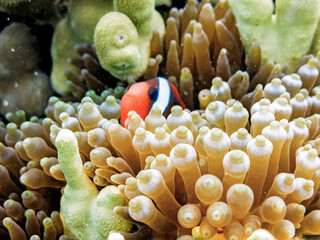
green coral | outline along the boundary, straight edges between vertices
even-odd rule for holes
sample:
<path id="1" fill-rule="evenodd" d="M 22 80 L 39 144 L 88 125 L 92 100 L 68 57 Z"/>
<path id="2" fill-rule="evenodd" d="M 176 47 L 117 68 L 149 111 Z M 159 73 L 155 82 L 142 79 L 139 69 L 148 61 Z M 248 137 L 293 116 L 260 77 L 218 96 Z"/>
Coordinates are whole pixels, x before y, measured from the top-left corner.
<path id="1" fill-rule="evenodd" d="M 73 35 L 79 40 L 77 41 L 93 43 L 93 36 L 96 25 L 99 20 L 102 16 L 108 12 L 113 10 L 113 4 L 112 0 L 95 0 L 91 1 L 83 0 L 71 0 L 69 6 L 69 12 L 67 16 L 69 29 Z"/>
<path id="2" fill-rule="evenodd" d="M 172 0 L 156 0 L 155 3 L 156 7 L 160 6 L 164 6 L 171 7 L 172 5 Z"/>
<path id="3" fill-rule="evenodd" d="M 136 79 L 141 76 L 145 72 L 150 56 L 150 43 L 153 30 L 158 30 L 163 37 L 164 31 L 164 23 L 162 18 L 156 10 L 154 1 L 146 0 L 139 1 L 119 0 L 114 1 L 115 12 L 110 12 L 101 18 L 96 27 L 94 38 L 94 42 L 99 60 L 103 68 L 108 71 L 114 76 L 122 80 L 126 80 L 130 77 Z"/>
<path id="4" fill-rule="evenodd" d="M 55 30 L 52 41 L 51 50 L 51 55 L 53 64 L 50 77 L 51 79 L 51 84 L 54 90 L 64 96 L 67 90 L 66 83 L 67 79 L 64 74 L 64 69 L 68 68 L 70 70 L 76 74 L 80 73 L 79 69 L 74 66 L 74 65 L 67 63 L 67 59 L 71 57 L 77 57 L 76 52 L 72 49 L 77 42 L 71 33 L 68 26 L 68 22 L 67 17 L 60 21 Z"/>
<path id="5" fill-rule="evenodd" d="M 247 52 L 250 52 L 251 48 L 256 41 L 260 44 L 262 53 L 262 63 L 266 63 L 268 60 L 272 60 L 279 64 L 283 67 L 288 64 L 288 71 L 292 70 L 297 66 L 303 55 L 307 54 L 311 49 L 316 50 L 320 47 L 312 45 L 320 14 L 320 1 L 316 0 L 307 0 L 303 1 L 293 0 L 277 0 L 274 7 L 272 0 L 228 0 L 229 4 L 232 10 L 237 22 L 243 44 Z M 273 13 L 275 7 L 275 15 Z"/>
<path id="6" fill-rule="evenodd" d="M 104 188 L 99 192 L 95 185 L 84 172 L 81 158 L 79 152 L 77 141 L 74 133 L 69 130 L 63 129 L 59 133 L 55 141 L 58 152 L 58 160 L 67 182 L 61 201 L 61 208 L 64 218 L 65 224 L 73 237 L 76 239 L 89 239 L 98 240 L 107 238 L 110 231 L 114 230 L 123 232 L 127 232 L 131 230 L 132 224 L 114 213 L 113 208 L 117 206 L 124 206 L 126 202 L 124 195 L 114 186 L 108 186 Z"/>
<path id="7" fill-rule="evenodd" d="M 134 29 L 129 32 L 136 31 L 138 34 L 138 38 L 134 39 L 135 43 L 131 45 L 130 51 L 111 51 L 113 54 L 104 53 L 100 54 L 98 51 L 99 60 L 103 62 L 102 66 L 109 65 L 113 67 L 105 67 L 106 70 L 111 70 L 110 73 L 119 79 L 123 79 L 127 77 L 127 71 L 134 79 L 140 76 L 145 72 L 150 55 L 150 51 L 149 47 L 152 36 L 152 31 L 157 28 L 163 37 L 165 29 L 163 20 L 161 16 L 155 9 L 155 5 L 154 0 L 133 1 L 123 0 L 93 0 L 89 1 L 83 0 L 71 0 L 69 3 L 69 11 L 67 17 L 60 21 L 55 30 L 51 50 L 53 61 L 51 76 L 51 82 L 55 91 L 65 96 L 68 90 L 66 84 L 67 78 L 64 74 L 64 69 L 67 68 L 76 74 L 80 74 L 79 70 L 75 68 L 72 64 L 66 62 L 68 58 L 76 58 L 77 55 L 73 48 L 75 44 L 82 43 L 93 43 L 94 32 L 97 23 L 102 16 L 115 10 L 122 15 L 117 22 L 122 29 L 127 30 L 121 21 L 128 23 L 127 29 L 129 26 Z M 109 26 L 104 29 L 105 33 L 115 32 Z M 122 71 L 123 65 L 126 69 L 124 73 L 117 74 L 118 70 Z M 96 43 L 96 47 L 100 50 L 100 45 L 105 43 L 101 40 L 102 44 Z M 120 53 L 124 55 L 124 64 L 121 60 Z M 135 55 L 135 60 L 128 58 L 129 54 L 131 56 Z M 101 48 L 107 49 L 106 45 Z M 116 24 L 111 25 L 117 28 Z M 98 38 L 103 40 L 103 36 Z M 108 17 L 116 15 L 112 14 Z"/>
<path id="8" fill-rule="evenodd" d="M 78 43 L 93 43 L 94 30 L 97 23 L 104 14 L 113 10 L 113 2 L 110 0 L 69 0 L 69 10 L 67 16 L 57 24 L 54 34 L 51 47 L 51 52 L 53 64 L 51 75 L 51 83 L 54 90 L 60 94 L 65 95 L 67 91 L 66 83 L 67 79 L 64 73 L 64 69 L 68 69 L 76 74 L 80 74 L 78 69 L 67 61 L 68 58 L 74 58 L 78 57 L 74 49 L 74 45 Z"/>

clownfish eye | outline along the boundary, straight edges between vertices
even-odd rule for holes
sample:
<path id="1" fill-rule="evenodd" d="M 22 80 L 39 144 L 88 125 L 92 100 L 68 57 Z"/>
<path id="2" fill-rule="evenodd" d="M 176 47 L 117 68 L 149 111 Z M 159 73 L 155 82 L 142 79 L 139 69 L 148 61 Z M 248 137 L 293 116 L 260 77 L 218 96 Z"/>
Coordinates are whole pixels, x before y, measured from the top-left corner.
<path id="1" fill-rule="evenodd" d="M 150 87 L 150 90 L 149 88 L 148 93 L 150 100 L 155 101 L 156 101 L 156 100 L 158 96 L 158 90 L 156 88 L 152 87 Z"/>

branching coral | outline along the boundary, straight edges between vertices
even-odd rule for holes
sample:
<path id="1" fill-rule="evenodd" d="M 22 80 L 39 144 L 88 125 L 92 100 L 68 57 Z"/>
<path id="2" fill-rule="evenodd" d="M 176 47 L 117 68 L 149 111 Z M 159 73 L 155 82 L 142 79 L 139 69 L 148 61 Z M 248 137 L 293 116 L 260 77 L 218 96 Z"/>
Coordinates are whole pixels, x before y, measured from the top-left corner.
<path id="1" fill-rule="evenodd" d="M 276 1 L 275 7 L 271 0 L 261 1 L 248 1 L 230 0 L 229 4 L 237 21 L 237 25 L 239 29 L 243 43 L 247 52 L 250 52 L 253 45 L 256 41 L 260 44 L 262 53 L 262 62 L 265 63 L 271 60 L 279 64 L 283 67 L 287 65 L 289 71 L 293 70 L 299 63 L 302 56 L 313 50 L 314 55 L 320 48 L 313 45 L 313 49 L 311 49 L 319 20 L 320 5 L 318 1 L 314 0 L 306 1 L 292 1 L 288 0 Z M 275 15 L 273 13 L 275 8 Z M 319 44 L 317 41 L 315 44 Z"/>
<path id="2" fill-rule="evenodd" d="M 73 133 L 69 130 L 61 130 L 55 140 L 55 144 L 58 150 L 59 165 L 65 176 L 67 183 L 66 187 L 64 189 L 61 201 L 61 208 L 66 223 L 73 236 L 78 239 L 101 239 L 106 238 L 111 230 L 124 231 L 129 231 L 131 228 L 131 224 L 122 218 L 113 213 L 113 208 L 117 206 L 121 206 L 125 204 L 125 199 L 121 192 L 114 186 L 107 186 L 99 192 L 94 184 L 84 172 L 80 155 L 78 151 L 77 140 Z"/>
<path id="3" fill-rule="evenodd" d="M 203 13 L 199 15 L 206 1 L 197 8 L 195 1 L 192 1 L 186 5 L 185 15 L 178 16 L 176 7 L 171 10 L 167 23 L 167 30 L 165 39 L 162 39 L 162 33 L 157 30 L 153 31 L 153 35 L 150 45 L 151 54 L 149 59 L 147 68 L 140 74 L 145 74 L 137 81 L 151 79 L 160 75 L 169 78 L 176 86 L 180 88 L 181 96 L 192 109 L 198 93 L 204 86 L 209 87 L 211 79 L 214 75 L 214 68 L 218 62 L 217 69 L 217 73 L 225 72 L 224 79 L 228 77 L 242 66 L 240 57 L 241 45 L 233 17 L 229 10 L 227 15 L 228 5 L 224 2 L 217 6 L 215 11 L 209 3 L 204 7 Z M 192 37 L 194 21 L 199 16 L 199 21 L 204 24 L 204 29 L 209 30 L 210 34 L 210 39 L 208 44 L 202 30 L 198 33 L 195 47 L 192 47 Z M 78 59 L 69 60 L 82 69 L 85 61 L 89 57 L 86 53 L 96 59 L 95 49 L 80 53 L 82 60 Z M 82 86 L 79 90 L 83 92 L 83 84 L 79 84 L 79 81 L 74 81 L 74 77 L 68 75 L 68 90 L 77 96 L 78 85 Z M 100 81 L 104 85 L 110 85 L 104 77 L 91 71 L 85 66 L 86 69 Z M 217 31 L 215 25 L 215 21 L 220 19 L 227 24 L 229 32 L 224 24 Z M 218 61 L 218 56 L 221 49 L 224 51 L 224 59 Z M 226 44 L 228 37 L 234 46 L 232 52 L 230 47 Z M 199 60 L 195 61 L 194 49 L 197 45 L 196 54 Z M 131 83 L 134 79 L 130 77 L 127 82 Z M 143 51 L 148 53 L 148 48 Z M 170 48 L 170 43 L 173 39 L 172 45 Z M 150 44 L 144 44 L 145 48 Z M 224 48 L 230 50 L 228 53 Z M 211 51 L 214 45 L 214 52 Z M 187 26 L 189 28 L 184 32 Z M 219 40 L 216 35 L 219 35 Z M 85 79 L 87 77 L 81 76 Z M 198 25 L 198 31 L 200 26 Z M 226 66 L 230 62 L 231 64 Z"/>
<path id="4" fill-rule="evenodd" d="M 51 51 L 53 62 L 51 77 L 51 83 L 55 91 L 61 94 L 66 94 L 66 84 L 65 86 L 66 79 L 64 75 L 64 69 L 68 68 L 76 73 L 80 72 L 74 67 L 66 62 L 68 58 L 77 56 L 73 49 L 74 44 L 86 42 L 92 43 L 95 26 L 101 17 L 107 12 L 112 11 L 113 7 L 111 1 L 104 1 L 98 0 L 92 1 L 74 0 L 69 2 L 69 10 L 67 16 L 60 21 L 57 25 L 55 31 L 52 42 Z"/>
<path id="5" fill-rule="evenodd" d="M 154 9 L 154 1 L 122 1 L 114 1 L 114 5 L 116 12 L 109 13 L 101 18 L 95 29 L 94 41 L 98 57 L 103 68 L 110 72 L 114 76 L 125 81 L 130 77 L 134 79 L 134 80 L 143 75 L 147 67 L 150 56 L 150 43 L 152 36 L 152 31 L 157 30 L 162 38 L 164 33 L 164 24 L 161 16 Z"/>
<path id="6" fill-rule="evenodd" d="M 122 21 L 109 18 L 110 22 L 114 20 L 114 24 L 109 24 L 105 25 L 101 22 L 99 26 L 101 36 L 99 41 L 99 34 L 96 34 L 96 45 L 102 66 L 121 79 L 123 79 L 119 74 L 111 70 L 111 67 L 123 69 L 123 64 L 132 71 L 134 70 L 133 78 L 136 78 L 144 72 L 150 55 L 149 46 L 152 35 L 152 29 L 158 29 L 163 36 L 164 26 L 162 18 L 154 9 L 154 1 L 137 2 L 109 1 L 96 1 L 88 3 L 87 1 L 71 1 L 68 16 L 59 23 L 55 32 L 51 49 L 53 58 L 53 68 L 51 76 L 53 86 L 56 91 L 64 95 L 66 94 L 66 78 L 63 73 L 64 68 L 69 68 L 74 74 L 79 74 L 79 70 L 72 65 L 65 62 L 68 58 L 76 57 L 76 53 L 73 50 L 73 46 L 78 43 L 93 43 L 94 31 L 96 25 L 100 18 L 106 13 L 114 10 L 118 11 L 109 14 L 115 14 L 127 20 L 125 25 L 122 24 L 124 32 L 122 33 L 123 40 L 116 46 L 114 45 L 107 47 L 106 40 L 109 35 L 105 36 L 105 31 L 110 31 L 110 27 L 114 26 L 116 22 L 119 26 L 115 28 L 120 31 L 120 27 Z M 122 63 L 121 56 L 126 53 L 119 49 L 124 47 L 130 41 L 132 49 L 137 51 L 134 59 L 138 59 L 139 64 L 136 66 L 130 66 L 138 63 L 133 62 L 130 51 L 127 51 L 127 62 Z M 139 34 L 133 42 L 131 34 L 124 37 L 124 33 L 129 34 L 128 28 L 129 24 L 132 31 Z M 86 15 L 81 14 L 84 8 L 86 9 Z M 112 35 L 112 41 L 117 41 Z M 107 21 L 107 17 L 102 21 Z M 112 48 L 114 52 L 110 54 Z"/>

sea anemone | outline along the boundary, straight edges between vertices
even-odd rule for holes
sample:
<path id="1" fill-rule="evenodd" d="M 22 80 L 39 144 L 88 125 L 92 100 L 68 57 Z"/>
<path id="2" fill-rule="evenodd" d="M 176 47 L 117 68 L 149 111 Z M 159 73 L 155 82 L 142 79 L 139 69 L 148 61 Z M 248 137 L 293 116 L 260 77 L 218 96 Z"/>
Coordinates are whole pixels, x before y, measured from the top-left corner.
<path id="1" fill-rule="evenodd" d="M 89 95 L 91 98 L 94 95 L 112 95 L 119 99 L 120 99 L 124 93 L 127 86 L 127 82 L 123 82 L 118 80 L 105 70 L 100 65 L 93 45 L 87 44 L 75 45 L 75 50 L 80 57 L 78 58 L 71 58 L 67 60 L 78 69 L 81 70 L 81 75 L 77 75 L 74 71 L 66 68 L 64 72 L 67 79 L 66 86 L 68 90 L 68 94 L 74 97 L 80 101 L 84 96 Z"/>
<path id="2" fill-rule="evenodd" d="M 31 147 L 35 143 L 43 149 L 41 146 L 47 147 L 44 155 L 51 156 L 56 152 L 49 143 L 42 126 L 35 117 L 30 121 L 24 121 L 18 129 L 16 123 L 10 123 L 5 127 L 1 126 L 1 152 L 0 163 L 2 184 L 1 185 L 0 196 L 2 206 L 0 207 L 1 213 L 1 239 L 25 239 L 30 238 L 34 235 L 44 236 L 49 239 L 53 239 L 64 234 L 63 227 L 59 211 L 59 203 L 61 187 L 63 187 L 64 183 L 54 179 L 44 173 L 40 165 L 39 156 L 37 156 L 36 150 L 28 156 L 24 149 L 24 143 Z M 20 176 L 27 171 L 30 176 L 25 183 L 22 177 L 19 182 Z M 23 119 L 22 114 L 15 119 L 18 125 Z M 45 138 L 51 147 L 48 146 L 44 139 Z M 14 120 L 12 116 L 8 118 Z M 29 136 L 29 140 L 24 141 Z M 54 161 L 53 157 L 49 159 Z"/>
<path id="3" fill-rule="evenodd" d="M 266 98 L 259 102 L 258 110 L 251 115 L 251 128 L 249 123 L 249 113 L 238 100 L 227 107 L 222 101 L 211 101 L 201 119 L 199 111 L 187 112 L 177 105 L 171 109 L 171 113 L 166 120 L 155 107 L 144 122 L 134 111 L 129 114 L 129 119 L 123 128 L 115 118 L 119 117 L 119 114 L 109 116 L 102 112 L 105 105 L 94 103 L 91 98 L 85 97 L 81 103 L 73 106 L 54 97 L 50 99 L 46 112 L 48 117 L 41 122 L 23 122 L 19 130 L 13 122 L 2 128 L 2 167 L 9 170 L 8 181 L 3 189 L 4 192 L 3 201 L 10 197 L 5 203 L 4 214 L 12 219 L 6 218 L 4 226 L 7 226 L 12 239 L 21 239 L 13 237 L 19 228 L 19 233 L 25 234 L 21 224 L 27 220 L 23 216 L 24 209 L 33 209 L 34 212 L 48 213 L 48 208 L 58 210 L 54 202 L 36 207 L 25 203 L 26 196 L 30 196 L 28 191 L 20 199 L 19 195 L 27 185 L 34 196 L 45 195 L 43 188 L 61 188 L 74 173 L 61 165 L 61 146 L 56 142 L 67 141 L 67 135 L 77 140 L 83 167 L 72 167 L 85 174 L 98 191 L 109 185 L 118 186 L 118 190 L 127 199 L 127 206 L 118 206 L 113 210 L 135 225 L 131 233 L 119 233 L 129 239 L 165 237 L 174 239 L 179 236 L 193 235 L 195 238 L 200 236 L 205 239 L 221 235 L 230 240 L 232 236 L 247 237 L 256 229 L 265 228 L 277 238 L 290 239 L 296 234 L 319 234 L 317 227 L 320 212 L 316 195 L 319 184 L 319 114 L 292 119 L 289 123 L 290 116 L 279 121 L 275 120 L 276 110 L 273 106 L 277 99 L 271 105 Z M 72 236 L 80 233 L 67 225 L 71 223 L 69 217 L 64 215 L 65 234 Z M 222 114 L 223 121 L 218 121 L 213 109 L 220 104 L 225 107 Z M 76 159 L 68 154 L 64 158 L 71 163 Z M 70 199 L 68 204 L 76 204 L 77 197 Z M 16 206 L 20 211 L 10 211 L 12 205 Z M 55 193 L 55 196 L 60 197 L 57 191 L 49 190 L 49 193 Z M 26 216 L 33 215 L 32 210 L 27 210 Z M 268 113 L 271 117 L 258 118 Z M 242 111 L 247 114 L 231 114 Z M 68 133 L 60 129 L 69 129 Z M 58 159 L 55 145 L 58 147 Z M 15 182 L 20 176 L 20 182 Z"/>

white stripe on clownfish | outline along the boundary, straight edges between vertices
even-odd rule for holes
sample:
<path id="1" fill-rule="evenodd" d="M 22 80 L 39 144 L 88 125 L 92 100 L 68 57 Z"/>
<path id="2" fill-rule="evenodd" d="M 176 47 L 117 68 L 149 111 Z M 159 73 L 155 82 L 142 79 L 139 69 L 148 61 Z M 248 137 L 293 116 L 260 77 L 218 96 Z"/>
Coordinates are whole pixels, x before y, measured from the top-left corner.
<path id="1" fill-rule="evenodd" d="M 169 104 L 171 95 L 171 91 L 169 83 L 167 79 L 161 77 L 157 77 L 158 83 L 158 95 L 156 101 L 153 103 L 152 108 L 156 106 L 157 106 L 162 110 L 162 114 L 163 114 Z"/>

